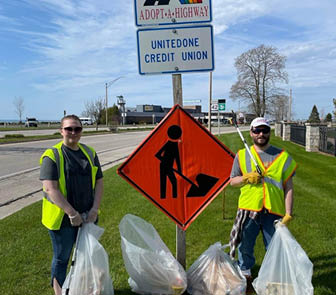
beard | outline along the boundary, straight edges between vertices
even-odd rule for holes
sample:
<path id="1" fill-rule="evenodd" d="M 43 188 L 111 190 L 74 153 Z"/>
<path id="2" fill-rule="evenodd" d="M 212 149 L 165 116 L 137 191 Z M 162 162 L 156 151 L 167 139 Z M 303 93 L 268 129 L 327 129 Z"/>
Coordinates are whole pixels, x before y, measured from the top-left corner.
<path id="1" fill-rule="evenodd" d="M 257 138 L 253 137 L 254 144 L 260 147 L 264 147 L 265 146 L 269 143 L 270 137 L 271 136 L 264 137 L 266 136 L 261 136 Z M 264 139 L 264 141 L 260 142 L 259 143 L 259 139 Z"/>

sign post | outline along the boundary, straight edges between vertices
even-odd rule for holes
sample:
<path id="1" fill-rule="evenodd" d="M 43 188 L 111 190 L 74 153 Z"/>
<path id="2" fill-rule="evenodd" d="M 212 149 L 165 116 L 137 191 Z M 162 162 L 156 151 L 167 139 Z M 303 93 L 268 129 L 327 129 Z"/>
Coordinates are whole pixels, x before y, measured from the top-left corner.
<path id="1" fill-rule="evenodd" d="M 185 270 L 186 268 L 186 234 L 184 230 L 182 229 L 177 225 L 176 226 L 176 258 L 178 262 L 182 265 Z M 182 75 L 180 74 L 173 74 L 172 76 L 173 88 L 173 101 L 174 105 L 178 104 L 182 106 L 183 105 L 182 84 Z"/>

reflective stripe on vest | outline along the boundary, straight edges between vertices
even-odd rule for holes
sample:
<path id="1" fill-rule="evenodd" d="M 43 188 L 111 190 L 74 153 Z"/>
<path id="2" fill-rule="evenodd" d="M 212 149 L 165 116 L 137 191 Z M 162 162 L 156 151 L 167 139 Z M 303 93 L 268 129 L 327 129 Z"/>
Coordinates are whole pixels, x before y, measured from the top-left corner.
<path id="1" fill-rule="evenodd" d="M 285 214 L 284 189 L 284 186 L 288 179 L 292 176 L 296 169 L 296 162 L 289 156 L 287 152 L 283 151 L 279 154 L 267 168 L 264 165 L 254 147 L 253 145 L 250 150 L 256 160 L 264 175 L 262 183 L 254 185 L 255 184 L 247 184 L 242 187 L 239 199 L 239 208 L 242 209 L 254 211 L 261 211 L 263 207 L 267 209 L 272 213 L 282 216 Z M 257 170 L 246 149 L 238 151 L 239 163 L 240 167 L 243 174 Z"/>
<path id="2" fill-rule="evenodd" d="M 43 195 L 44 195 L 42 207 L 42 224 L 46 226 L 49 230 L 58 230 L 61 226 L 64 215 L 64 211 L 52 202 L 50 198 L 47 194 L 43 187 Z M 61 147 L 62 147 L 63 141 L 54 146 L 50 149 L 46 150 L 43 154 L 40 159 L 40 166 L 42 163 L 44 157 L 48 157 L 56 163 L 58 174 L 58 187 L 60 191 L 65 198 L 67 197 L 66 183 L 65 179 L 64 166 L 64 159 Z M 93 195 L 94 191 L 96 182 L 96 174 L 98 170 L 98 167 L 94 166 L 95 151 L 90 147 L 83 144 L 77 144 L 87 158 L 90 164 L 91 168 Z"/>

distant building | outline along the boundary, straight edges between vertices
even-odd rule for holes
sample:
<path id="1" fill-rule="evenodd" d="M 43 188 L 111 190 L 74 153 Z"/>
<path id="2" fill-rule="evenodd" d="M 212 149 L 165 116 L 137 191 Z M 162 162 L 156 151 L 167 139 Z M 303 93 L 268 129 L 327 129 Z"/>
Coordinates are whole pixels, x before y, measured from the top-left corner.
<path id="1" fill-rule="evenodd" d="M 165 107 L 158 105 L 145 104 L 143 105 L 137 105 L 135 108 L 127 107 L 126 116 L 126 124 L 156 124 L 160 122 L 167 114 L 171 108 Z M 203 124 L 207 124 L 208 120 L 208 112 L 202 112 L 202 105 L 186 105 L 182 107 L 186 111 L 196 119 L 199 123 Z M 255 116 L 251 114 L 243 113 L 237 113 L 237 120 L 242 116 L 239 122 L 242 123 L 250 123 Z M 219 118 L 221 123 L 228 124 L 230 120 L 228 119 L 232 118 L 232 112 L 219 112 Z M 218 121 L 218 111 L 213 111 L 211 115 L 211 119 L 214 123 Z"/>

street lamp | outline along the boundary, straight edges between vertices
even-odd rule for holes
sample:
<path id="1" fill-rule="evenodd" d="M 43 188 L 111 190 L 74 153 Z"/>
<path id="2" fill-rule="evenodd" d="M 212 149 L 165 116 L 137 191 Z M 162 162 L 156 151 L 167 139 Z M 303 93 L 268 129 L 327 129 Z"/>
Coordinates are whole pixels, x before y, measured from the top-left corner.
<path id="1" fill-rule="evenodd" d="M 123 77 L 121 76 L 107 83 L 105 83 L 106 97 L 105 103 L 106 105 L 106 125 L 108 128 L 108 93 L 107 89 L 115 82 L 121 78 Z"/>

